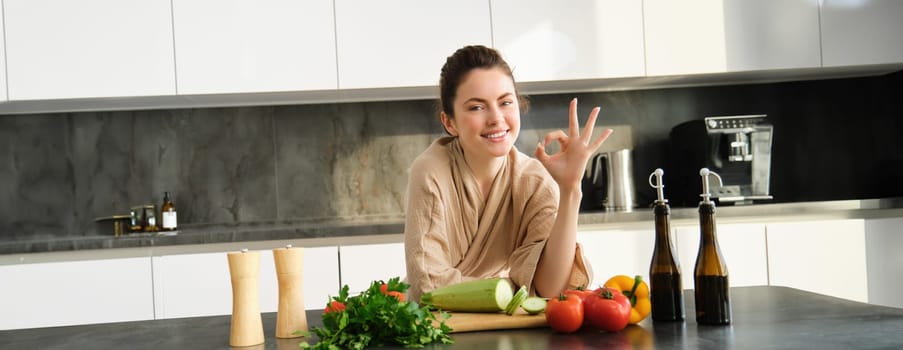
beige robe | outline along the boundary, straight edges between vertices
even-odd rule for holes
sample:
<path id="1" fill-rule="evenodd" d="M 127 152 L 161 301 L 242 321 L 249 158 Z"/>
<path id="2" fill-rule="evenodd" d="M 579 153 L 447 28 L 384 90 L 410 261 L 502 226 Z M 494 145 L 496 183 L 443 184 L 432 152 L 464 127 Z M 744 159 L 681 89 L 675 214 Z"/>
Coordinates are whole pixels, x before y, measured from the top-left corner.
<path id="1" fill-rule="evenodd" d="M 435 288 L 464 281 L 493 277 L 508 277 L 516 286 L 525 285 L 534 293 L 533 279 L 535 271 L 556 217 L 559 195 L 558 186 L 539 161 L 512 148 L 502 168 L 493 181 L 488 200 L 484 199 L 474 176 L 466 163 L 457 138 L 444 137 L 437 140 L 414 161 L 410 170 L 406 201 L 405 242 L 407 275 L 406 279 L 411 286 L 407 296 L 412 300 L 419 300 L 421 294 Z M 585 261 L 578 244 L 568 286 L 586 285 L 592 279 L 590 265 Z"/>

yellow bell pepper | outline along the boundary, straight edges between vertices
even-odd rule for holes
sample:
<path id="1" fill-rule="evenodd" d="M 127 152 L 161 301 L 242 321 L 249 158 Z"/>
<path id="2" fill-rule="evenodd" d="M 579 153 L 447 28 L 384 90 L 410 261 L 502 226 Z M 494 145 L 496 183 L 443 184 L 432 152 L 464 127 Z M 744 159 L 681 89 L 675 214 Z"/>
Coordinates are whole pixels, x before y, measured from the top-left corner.
<path id="1" fill-rule="evenodd" d="M 629 324 L 636 324 L 645 319 L 649 314 L 651 310 L 651 304 L 648 285 L 643 281 L 641 276 L 632 277 L 624 275 L 618 275 L 611 278 L 603 284 L 605 287 L 614 288 L 622 292 L 631 302 L 632 307 Z"/>

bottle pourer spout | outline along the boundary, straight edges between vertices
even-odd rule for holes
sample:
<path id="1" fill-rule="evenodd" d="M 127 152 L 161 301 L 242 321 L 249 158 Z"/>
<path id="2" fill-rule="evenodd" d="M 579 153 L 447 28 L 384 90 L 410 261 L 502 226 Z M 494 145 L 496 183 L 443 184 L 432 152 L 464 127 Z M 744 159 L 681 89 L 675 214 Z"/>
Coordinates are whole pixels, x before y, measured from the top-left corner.
<path id="1" fill-rule="evenodd" d="M 709 176 L 712 175 L 718 180 L 718 187 L 724 186 L 722 180 L 718 174 L 712 171 L 707 168 L 701 168 L 699 173 L 702 178 L 702 187 L 703 193 L 699 195 L 703 198 L 703 203 L 711 203 L 710 199 L 711 195 L 709 183 Z"/>
<path id="2" fill-rule="evenodd" d="M 657 168 L 649 177 L 649 183 L 651 187 L 656 188 L 657 192 L 657 198 L 656 202 L 661 203 L 667 203 L 667 199 L 664 199 L 663 192 L 664 185 L 662 179 L 664 171 L 660 168 Z M 657 181 L 652 181 L 654 177 Z"/>

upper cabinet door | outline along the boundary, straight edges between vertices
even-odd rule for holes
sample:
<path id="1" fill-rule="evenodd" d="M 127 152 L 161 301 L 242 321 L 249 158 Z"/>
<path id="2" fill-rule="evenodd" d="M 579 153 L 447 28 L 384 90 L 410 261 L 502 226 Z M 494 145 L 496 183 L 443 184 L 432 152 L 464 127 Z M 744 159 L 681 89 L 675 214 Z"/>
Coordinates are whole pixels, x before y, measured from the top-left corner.
<path id="1" fill-rule="evenodd" d="M 9 100 L 16 100 L 169 95 L 175 95 L 175 82 L 171 8 L 169 0 L 146 0 L 130 1 L 108 0 L 4 0 Z"/>
<path id="2" fill-rule="evenodd" d="M 448 57 L 461 47 L 473 44 L 491 46 L 489 0 L 435 1 L 403 0 L 385 1 L 353 0 L 335 0 L 339 85 L 340 89 L 396 87 L 437 86 L 441 68 Z"/>
<path id="3" fill-rule="evenodd" d="M 173 13 L 178 90 L 178 94 L 235 93 L 337 89 L 333 2 L 329 0 L 294 1 L 290 0 L 173 0 Z"/>
<path id="4" fill-rule="evenodd" d="M 565 4 L 540 0 L 492 0 L 492 24 L 494 44 L 501 52 L 513 69 L 517 80 L 521 82 L 643 76 L 645 72 L 643 41 L 643 24 L 642 3 L 638 1 L 605 0 L 601 1 L 587 0 L 569 1 Z"/>
<path id="5" fill-rule="evenodd" d="M 836 66 L 879 64 L 903 62 L 903 40 L 900 36 L 903 32 L 903 1 L 852 0 L 822 0 L 821 18 L 823 65 L 827 67 Z"/>
<path id="6" fill-rule="evenodd" d="M 694 1 L 644 0 L 647 75 L 652 76 L 816 67 L 821 65 L 818 10 L 817 0 L 706 0 Z"/>

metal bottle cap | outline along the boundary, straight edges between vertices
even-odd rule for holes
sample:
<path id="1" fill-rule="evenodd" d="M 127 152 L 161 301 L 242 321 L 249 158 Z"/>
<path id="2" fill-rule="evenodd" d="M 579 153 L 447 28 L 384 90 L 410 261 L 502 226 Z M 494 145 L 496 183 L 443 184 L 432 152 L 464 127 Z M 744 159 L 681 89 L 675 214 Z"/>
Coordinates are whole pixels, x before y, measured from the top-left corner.
<path id="1" fill-rule="evenodd" d="M 664 171 L 661 168 L 657 168 L 649 177 L 649 182 L 650 186 L 657 189 L 657 198 L 656 203 L 666 203 L 669 201 L 666 199 L 664 199 L 663 192 L 664 185 L 662 179 Z M 657 179 L 654 183 L 653 181 L 653 177 Z"/>
<path id="2" fill-rule="evenodd" d="M 718 181 L 718 186 L 724 186 L 721 177 L 716 172 L 711 171 L 707 168 L 701 168 L 699 173 L 702 178 L 702 185 L 703 193 L 699 195 L 703 198 L 702 202 L 707 204 L 711 203 L 710 197 L 711 197 L 709 182 L 709 175 L 713 175 Z"/>

